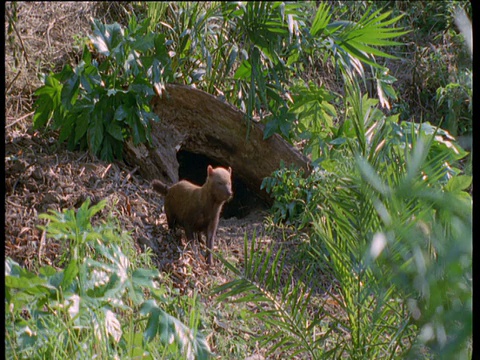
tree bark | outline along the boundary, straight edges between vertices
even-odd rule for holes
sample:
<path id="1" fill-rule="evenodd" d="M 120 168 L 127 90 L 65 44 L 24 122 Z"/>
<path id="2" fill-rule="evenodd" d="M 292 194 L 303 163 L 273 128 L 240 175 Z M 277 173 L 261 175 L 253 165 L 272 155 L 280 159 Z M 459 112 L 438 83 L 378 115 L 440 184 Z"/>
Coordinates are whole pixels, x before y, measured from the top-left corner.
<path id="1" fill-rule="evenodd" d="M 163 97 L 157 96 L 152 99 L 153 110 L 160 117 L 160 122 L 152 122 L 151 132 L 152 142 L 151 146 L 142 145 L 134 147 L 131 142 L 126 145 L 125 157 L 128 163 L 137 165 L 143 177 L 150 180 L 157 178 L 169 184 L 177 182 L 179 165 L 176 156 L 177 151 L 182 150 L 204 155 L 227 167 L 232 166 L 233 176 L 237 176 L 263 199 L 271 203 L 271 199 L 260 187 L 262 180 L 280 167 L 282 159 L 286 166 L 294 165 L 305 170 L 306 174 L 310 173 L 309 160 L 296 149 L 276 134 L 264 140 L 263 136 L 264 124 L 252 121 L 248 130 L 245 114 L 236 108 L 203 91 L 184 85 L 167 84 Z"/>

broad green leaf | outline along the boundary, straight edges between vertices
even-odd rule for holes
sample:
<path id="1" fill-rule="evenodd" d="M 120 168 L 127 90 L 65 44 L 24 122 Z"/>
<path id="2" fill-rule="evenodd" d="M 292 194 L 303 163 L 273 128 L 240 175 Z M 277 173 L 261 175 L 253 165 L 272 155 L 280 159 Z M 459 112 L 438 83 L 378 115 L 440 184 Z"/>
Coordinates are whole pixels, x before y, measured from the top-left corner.
<path id="1" fill-rule="evenodd" d="M 75 223 L 76 227 L 80 230 L 89 230 L 92 228 L 91 223 L 91 218 L 94 214 L 97 211 L 93 212 L 92 210 L 93 208 L 94 207 L 90 208 L 90 204 L 91 202 L 90 198 L 87 198 L 82 204 L 78 210 L 77 211 L 75 218 L 76 219 Z M 97 205 L 94 206 L 98 206 L 98 203 Z"/>
<path id="2" fill-rule="evenodd" d="M 472 176 L 462 175 L 458 175 L 460 176 L 455 176 L 451 178 L 445 186 L 445 190 L 452 192 L 458 192 L 467 190 L 471 185 L 472 181 Z"/>
<path id="3" fill-rule="evenodd" d="M 122 159 L 123 153 L 123 140 L 122 142 L 118 141 L 116 141 L 112 144 L 111 144 L 113 155 L 115 159 Z"/>
<path id="4" fill-rule="evenodd" d="M 87 132 L 89 125 L 90 116 L 91 112 L 89 112 L 85 111 L 77 116 L 75 131 L 75 138 L 74 140 L 75 144 L 78 144 L 80 140 L 84 137 Z"/>
<path id="5" fill-rule="evenodd" d="M 124 68 L 127 76 L 132 76 L 136 78 L 140 76 L 142 70 L 140 66 L 138 56 L 134 53 L 130 53 L 127 57 L 124 64 Z"/>
<path id="6" fill-rule="evenodd" d="M 107 127 L 106 130 L 108 134 L 109 134 L 115 139 L 119 141 L 123 141 L 123 132 L 122 128 L 118 123 L 114 122 L 110 122 Z"/>
<path id="7" fill-rule="evenodd" d="M 159 33 L 158 32 L 154 38 L 154 42 L 155 56 L 158 60 L 164 64 L 165 64 L 169 63 L 170 59 L 169 55 L 168 54 L 168 50 L 166 44 L 166 38 L 165 34 Z"/>
<path id="8" fill-rule="evenodd" d="M 62 142 L 68 139 L 71 135 L 74 129 L 75 123 L 75 118 L 71 113 L 67 113 L 67 115 L 64 120 L 61 129 L 58 140 L 60 142 Z"/>
<path id="9" fill-rule="evenodd" d="M 140 314 L 144 315 L 149 315 L 146 327 L 143 334 L 144 342 L 148 343 L 152 341 L 155 337 L 158 331 L 159 325 L 159 318 L 161 309 L 158 308 L 154 300 L 148 300 L 143 303 L 140 309 Z"/>
<path id="10" fill-rule="evenodd" d="M 188 358 L 207 359 L 211 356 L 211 352 L 204 336 L 200 333 L 194 334 L 194 331 L 186 326 L 176 318 L 168 314 L 160 308 L 159 308 L 154 300 L 149 300 L 142 304 L 140 311 L 141 315 L 148 315 L 147 325 L 143 335 L 145 342 L 150 342 L 159 334 L 161 343 L 165 346 L 175 343 L 184 357 Z"/>
<path id="11" fill-rule="evenodd" d="M 94 205 L 90 206 L 90 207 L 88 210 L 88 214 L 90 218 L 91 218 L 100 211 L 104 209 L 107 204 L 107 202 L 106 200 L 102 200 L 100 201 Z M 88 202 L 89 205 L 90 203 L 90 198 L 87 198 L 87 200 L 85 200 L 84 204 Z"/>
<path id="12" fill-rule="evenodd" d="M 107 132 L 102 143 L 102 146 L 99 154 L 100 158 L 105 160 L 106 161 L 111 162 L 115 160 L 115 158 L 113 152 L 113 144 L 119 140 L 117 140 L 113 139 Z M 121 159 L 121 157 L 118 158 Z"/>
<path id="13" fill-rule="evenodd" d="M 137 269 L 133 271 L 132 276 L 132 281 L 135 285 L 136 286 L 141 286 L 149 288 L 154 288 L 155 286 L 153 279 L 159 276 L 159 272 L 157 270 Z"/>
<path id="14" fill-rule="evenodd" d="M 52 128 L 55 130 L 61 129 L 64 125 L 66 121 L 67 115 L 68 114 L 69 114 L 68 110 L 63 107 L 63 105 L 59 105 L 54 108 L 52 119 Z"/>
<path id="15" fill-rule="evenodd" d="M 141 96 L 145 98 L 152 96 L 155 94 L 152 88 L 152 84 L 148 83 L 143 82 L 141 83 L 135 83 L 131 85 L 130 84 L 129 91 L 133 91 L 134 95 Z M 160 74 L 157 81 L 153 83 L 153 85 L 159 85 L 162 87 L 164 86 Z"/>
<path id="16" fill-rule="evenodd" d="M 48 278 L 48 283 L 56 289 L 59 289 L 64 278 L 64 271 L 57 271 L 49 277 Z M 74 282 L 73 281 L 70 287 L 70 288 L 64 289 L 62 290 L 64 291 L 70 291 L 72 286 L 74 286 Z"/>
<path id="17" fill-rule="evenodd" d="M 238 80 L 242 80 L 247 79 L 251 76 L 252 71 L 252 67 L 250 62 L 248 60 L 244 60 L 236 71 L 234 75 L 234 79 Z"/>
<path id="18" fill-rule="evenodd" d="M 149 33 L 143 36 L 138 36 L 134 38 L 134 41 L 132 45 L 132 49 L 135 50 L 142 52 L 146 52 L 154 47 L 154 42 L 155 38 L 157 35 L 153 33 Z"/>
<path id="19" fill-rule="evenodd" d="M 50 295 L 56 291 L 55 287 L 49 285 L 46 279 L 41 278 L 37 276 L 25 278 L 23 277 L 5 276 L 5 287 L 20 290 L 24 293 L 39 296 L 46 295 Z"/>
<path id="20" fill-rule="evenodd" d="M 81 85 L 86 92 L 90 96 L 99 96 L 95 94 L 101 93 L 104 89 L 103 90 L 104 85 L 101 74 L 99 73 L 99 69 L 93 65 L 86 65 L 86 66 L 83 72 L 80 76 L 80 81 Z"/>
<path id="21" fill-rule="evenodd" d="M 5 279 L 5 286 L 9 288 L 22 289 L 26 290 L 37 284 L 42 284 L 47 282 L 43 279 L 34 277 L 28 277 L 28 278 L 12 276 L 6 276 Z"/>
<path id="22" fill-rule="evenodd" d="M 39 274 L 48 278 L 54 275 L 58 272 L 58 270 L 51 266 L 47 265 L 48 266 L 43 266 L 43 267 L 39 269 Z"/>
<path id="23" fill-rule="evenodd" d="M 36 100 L 34 105 L 35 109 L 35 113 L 33 117 L 33 129 L 39 129 L 46 126 L 47 123 L 50 119 L 53 112 L 53 100 L 48 96 L 43 95 Z"/>
<path id="24" fill-rule="evenodd" d="M 93 154 L 98 154 L 101 148 L 102 143 L 104 138 L 104 126 L 102 116 L 103 112 L 96 109 L 92 114 L 91 122 L 89 123 L 88 130 L 89 146 Z"/>
<path id="25" fill-rule="evenodd" d="M 34 93 L 35 96 L 37 96 L 41 97 L 42 95 L 45 96 L 45 95 L 50 98 L 53 98 L 57 90 L 57 88 L 56 86 L 52 86 L 45 84 L 37 89 Z M 58 83 L 60 89 L 61 91 L 61 85 L 62 84 Z"/>
<path id="26" fill-rule="evenodd" d="M 45 85 L 36 90 L 34 94 L 38 97 L 34 103 L 35 113 L 33 119 L 33 123 L 35 130 L 45 126 L 52 116 L 54 112 L 60 104 L 60 96 L 62 89 L 62 84 L 53 76 L 47 76 L 45 80 Z"/>
<path id="27" fill-rule="evenodd" d="M 78 75 L 72 72 L 71 77 L 66 80 L 62 88 L 61 95 L 61 102 L 64 107 L 69 111 L 76 102 L 79 91 L 80 79 Z"/>
<path id="28" fill-rule="evenodd" d="M 99 53 L 106 56 L 110 56 L 113 51 L 120 45 L 123 40 L 123 30 L 118 23 L 108 24 L 102 24 L 99 20 L 95 19 L 92 24 L 93 31 L 93 35 L 89 36 L 92 42 L 97 49 Z"/>
<path id="29" fill-rule="evenodd" d="M 144 302 L 143 302 L 141 306 L 139 311 L 141 315 L 146 315 L 153 311 L 157 308 L 157 304 L 155 300 L 148 300 Z"/>
<path id="30" fill-rule="evenodd" d="M 271 120 L 267 122 L 263 131 L 263 138 L 266 139 L 267 139 L 275 133 L 279 131 L 279 122 L 277 119 L 273 118 Z"/>
<path id="31" fill-rule="evenodd" d="M 133 141 L 135 145 L 137 145 L 145 141 L 145 128 L 143 124 L 142 125 L 142 121 L 139 117 L 139 112 L 140 112 L 137 108 L 137 110 L 131 113 L 129 117 L 127 117 L 127 121 L 132 131 Z"/>
<path id="32" fill-rule="evenodd" d="M 127 106 L 122 104 L 117 107 L 115 111 L 114 118 L 116 120 L 121 121 L 128 117 L 129 115 L 129 111 L 127 110 Z"/>
<path id="33" fill-rule="evenodd" d="M 90 65 L 92 62 L 92 55 L 89 48 L 87 44 L 85 44 L 83 50 L 82 60 L 86 65 Z"/>

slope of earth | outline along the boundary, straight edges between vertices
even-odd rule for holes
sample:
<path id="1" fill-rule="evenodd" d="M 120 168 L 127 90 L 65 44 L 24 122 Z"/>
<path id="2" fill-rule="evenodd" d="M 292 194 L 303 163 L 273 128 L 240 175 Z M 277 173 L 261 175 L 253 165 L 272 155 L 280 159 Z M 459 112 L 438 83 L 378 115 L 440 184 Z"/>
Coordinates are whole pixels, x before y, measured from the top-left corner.
<path id="1" fill-rule="evenodd" d="M 33 92 L 42 84 L 39 79 L 41 74 L 60 70 L 67 61 L 74 64 L 78 61 L 79 48 L 76 41 L 90 32 L 90 19 L 94 17 L 109 21 L 105 16 L 116 9 L 107 3 L 18 2 L 6 4 L 5 30 L 6 54 L 5 64 L 6 72 L 5 177 L 5 254 L 30 269 L 35 264 L 58 265 L 58 260 L 65 248 L 61 242 L 47 238 L 37 225 L 44 225 L 46 221 L 38 219 L 38 215 L 49 210 L 60 211 L 71 208 L 78 208 L 88 197 L 94 203 L 106 198 L 107 204 L 103 216 L 109 212 L 116 218 L 123 229 L 130 232 L 140 252 L 143 245 L 148 244 L 154 251 L 156 264 L 160 270 L 170 273 L 179 289 L 186 290 L 187 286 L 201 290 L 206 284 L 206 274 L 222 276 L 215 268 L 208 270 L 202 256 L 198 257 L 192 251 L 192 247 L 168 233 L 163 207 L 163 198 L 153 191 L 148 183 L 139 176 L 135 168 L 130 168 L 122 162 L 105 163 L 83 152 L 70 152 L 56 141 L 57 135 L 41 133 L 32 129 L 33 109 Z M 260 234 L 264 215 L 257 211 L 242 219 L 221 219 L 217 236 L 216 249 L 225 256 L 236 257 L 238 262 L 242 256 L 245 231 L 250 235 L 254 229 Z"/>

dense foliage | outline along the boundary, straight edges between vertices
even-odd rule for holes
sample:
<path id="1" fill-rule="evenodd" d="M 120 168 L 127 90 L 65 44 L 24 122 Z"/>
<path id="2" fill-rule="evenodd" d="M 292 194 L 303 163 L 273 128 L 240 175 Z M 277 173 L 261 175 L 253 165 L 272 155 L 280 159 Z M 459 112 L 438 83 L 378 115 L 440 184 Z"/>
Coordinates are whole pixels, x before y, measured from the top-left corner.
<path id="1" fill-rule="evenodd" d="M 108 161 L 121 156 L 123 141 L 146 142 L 149 138 L 149 122 L 156 120 L 148 105 L 153 94 L 162 92 L 164 82 L 173 81 L 195 85 L 240 107 L 249 119 L 257 115 L 265 124 L 265 138 L 277 132 L 312 158 L 313 172 L 307 177 L 296 169 L 282 167 L 261 185 L 275 198 L 271 220 L 298 233 L 288 251 L 256 248 L 256 239 L 245 239 L 245 261 L 242 267 L 221 260 L 236 278 L 214 289 L 220 303 L 228 299 L 256 305 L 248 315 L 261 323 L 262 334 L 256 337 L 271 351 L 311 358 L 417 358 L 421 356 L 466 358 L 471 352 L 472 316 L 472 176 L 464 168 L 468 153 L 458 145 L 454 136 L 468 134 L 472 126 L 471 62 L 466 61 L 461 37 L 452 26 L 457 7 L 471 12 L 468 2 L 415 2 L 407 9 L 405 3 L 350 2 L 336 1 L 337 6 L 312 2 L 191 2 L 149 3 L 130 17 L 127 27 L 93 21 L 93 34 L 85 45 L 81 63 L 45 77 L 45 85 L 38 90 L 34 126 L 40 128 L 50 123 L 73 148 L 80 146 Z M 97 229 L 89 225 L 90 218 L 103 207 L 83 205 L 76 214 L 72 210 L 46 216 L 51 222 L 47 228 L 49 236 L 69 238 L 73 251 L 65 256 L 65 270 L 43 267 L 38 274 L 29 273 L 7 258 L 6 290 L 7 350 L 15 358 L 28 357 L 41 349 L 43 356 L 76 354 L 133 355 L 144 346 L 154 356 L 183 352 L 184 356 L 209 357 L 210 351 L 195 318 L 188 327 L 166 312 L 170 297 L 154 285 L 159 273 L 134 268 L 115 242 L 125 236 L 116 234 L 109 225 Z M 413 62 L 414 89 L 398 91 L 389 67 L 402 52 L 409 35 L 420 49 Z M 436 38 L 455 46 L 440 46 L 427 54 L 428 44 L 421 41 L 433 31 L 439 31 Z M 158 351 L 147 345 L 158 333 L 162 346 Z M 60 350 L 53 346 L 59 338 L 66 345 Z M 336 87 L 326 81 L 333 76 Z M 83 321 L 87 315 L 97 320 Z"/>
<path id="2" fill-rule="evenodd" d="M 150 121 L 155 121 L 157 117 L 151 110 L 149 102 L 155 93 L 162 93 L 164 81 L 171 81 L 170 60 L 166 48 L 164 35 L 148 31 L 148 20 L 139 25 L 133 17 L 127 28 L 123 28 L 117 23 L 104 25 L 95 19 L 92 24 L 93 34 L 90 38 L 94 51 L 85 45 L 81 62 L 73 69 L 67 64 L 60 73 L 46 76 L 44 85 L 35 92 L 37 99 L 35 103 L 34 128 L 42 128 L 50 122 L 53 129 L 60 129 L 59 142 L 68 141 L 69 149 L 89 149 L 92 154 L 109 161 L 122 157 L 123 141 L 132 138 L 134 145 L 150 141 Z M 101 61 L 93 58 L 93 51 Z"/>
<path id="3" fill-rule="evenodd" d="M 309 344 L 318 352 L 312 357 L 321 358 L 327 355 L 335 358 L 346 352 L 352 357 L 418 356 L 422 345 L 429 345 L 433 352 L 447 358 L 460 353 L 467 357 L 468 340 L 472 329 L 472 216 L 472 200 L 467 191 L 471 184 L 471 176 L 459 175 L 459 170 L 449 166 L 466 153 L 451 141 L 437 134 L 444 132 L 429 125 L 404 124 L 400 127 L 391 121 L 369 141 L 370 153 L 364 156 L 350 149 L 338 149 L 339 156 L 333 156 L 306 178 L 296 170 L 282 168 L 271 178 L 264 180 L 264 186 L 275 196 L 274 221 L 286 220 L 297 228 L 312 227 L 301 260 L 309 264 L 324 263 L 341 286 L 339 303 L 348 315 L 348 320 L 338 322 L 349 331 L 338 336 L 348 336 L 339 343 L 348 344 L 325 349 L 315 343 Z M 312 266 L 303 273 L 309 284 L 316 276 L 318 267 Z M 245 273 L 245 282 L 258 281 L 258 274 L 252 275 Z M 283 335 L 293 341 L 296 334 L 286 330 Z M 304 323 L 312 324 L 323 318 L 307 318 Z M 327 314 L 323 317 L 337 321 L 337 314 Z M 231 284 L 231 295 L 236 293 L 237 288 Z M 289 305 L 295 300 L 289 297 L 284 303 Z M 377 135 L 384 142 L 378 147 Z M 327 333 L 322 341 L 330 339 L 331 334 Z M 302 309 L 296 303 L 291 309 Z M 367 160 L 372 156 L 377 156 L 376 160 Z M 263 274 L 259 278 L 272 279 Z M 265 301 L 262 294 L 257 300 Z M 347 341 L 349 336 L 357 342 Z M 389 129 L 392 124 L 396 131 Z M 421 334 L 415 339 L 414 333 Z"/>
<path id="4" fill-rule="evenodd" d="M 188 4 L 178 10 L 175 3 L 151 4 L 151 17 L 139 23 L 132 16 L 126 29 L 117 23 L 104 25 L 95 20 L 92 25 L 93 34 L 90 38 L 92 49 L 85 44 L 82 61 L 73 69 L 68 65 L 59 73 L 46 76 L 44 86 L 38 89 L 34 122 L 36 128 L 44 127 L 51 120 L 53 129 L 60 129 L 59 141 L 68 140 L 70 148 L 87 148 L 94 154 L 105 160 L 121 158 L 123 140 L 132 138 L 135 144 L 149 140 L 149 122 L 156 117 L 150 112 L 149 101 L 153 95 L 162 93 L 162 83 L 170 81 L 182 81 L 189 84 L 199 84 L 207 91 L 220 94 L 246 112 L 247 118 L 257 114 L 267 122 L 265 138 L 277 131 L 288 139 L 295 135 L 308 138 L 310 146 L 317 146 L 317 135 L 321 128 L 331 129 L 335 113 L 330 103 L 334 94 L 323 86 L 306 86 L 300 83 L 291 88 L 295 75 L 304 68 L 302 64 L 310 58 L 328 55 L 335 64 L 352 73 L 364 74 L 362 61 L 370 67 L 378 86 L 378 93 L 382 106 L 389 106 L 389 99 L 394 93 L 390 85 L 394 79 L 387 74 L 387 69 L 375 62 L 374 56 L 394 57 L 373 46 L 400 45 L 388 39 L 407 33 L 390 27 L 398 18 L 385 20 L 392 13 L 368 10 L 358 23 L 331 20 L 330 8 L 325 4 L 320 6 L 311 24 L 306 14 L 314 14 L 315 8 L 309 3 L 252 2 L 242 3 L 229 2 L 216 5 Z M 161 22 L 156 27 L 157 20 L 166 16 L 172 25 Z M 299 103 L 292 107 L 292 97 Z M 296 118 L 300 121 L 298 126 L 293 126 Z M 92 53 L 99 55 L 99 60 L 93 58 Z M 313 112 L 324 116 L 311 116 Z"/>
<path id="5" fill-rule="evenodd" d="M 49 359 L 68 358 L 72 353 L 82 358 L 132 358 L 138 356 L 184 356 L 189 359 L 206 359 L 211 352 L 203 335 L 197 331 L 198 319 L 194 320 L 191 329 L 165 310 L 171 310 L 175 299 L 164 285 L 160 286 L 160 275 L 158 271 L 138 267 L 130 260 L 136 251 L 132 247 L 132 239 L 124 232 L 120 233 L 112 218 L 98 226 L 92 226 L 92 218 L 105 207 L 105 200 L 91 207 L 88 199 L 77 211 L 67 210 L 62 213 L 51 212 L 39 216 L 50 221 L 44 229 L 49 237 L 65 241 L 64 252 L 64 270 L 58 270 L 51 266 L 42 266 L 37 274 L 24 269 L 10 259 L 6 259 L 5 288 L 6 312 L 6 336 L 5 341 L 7 358 Z M 158 337 L 162 346 L 151 343 Z M 190 306 L 196 307 L 194 298 Z M 127 249 L 131 254 L 123 252 L 122 248 Z"/>
<path id="6" fill-rule="evenodd" d="M 379 106 L 388 107 L 379 92 L 379 101 L 362 94 L 361 85 L 363 57 L 357 56 L 357 69 L 346 63 L 336 63 L 342 75 L 345 94 L 342 98 L 344 119 L 338 125 L 333 121 L 338 115 L 331 93 L 311 83 L 306 91 L 297 93 L 290 111 L 294 111 L 300 125 L 304 117 L 310 121 L 302 126 L 308 140 L 305 150 L 315 160 L 313 173 L 306 177 L 294 169 L 281 169 L 271 178 L 265 180 L 263 185 L 275 198 L 274 221 L 287 221 L 296 229 L 308 228 L 307 235 L 302 236 L 302 262 L 310 265 L 300 267 L 303 273 L 300 281 L 291 276 L 287 286 L 281 284 L 276 273 L 285 266 L 285 259 L 278 253 L 274 260 L 271 253 L 251 249 L 243 272 L 236 270 L 237 279 L 219 288 L 221 299 L 234 297 L 239 301 L 258 302 L 263 310 L 252 315 L 271 325 L 273 330 L 266 331 L 262 339 L 267 344 L 278 341 L 272 350 L 278 346 L 314 358 L 337 358 L 347 355 L 352 358 L 408 357 L 416 358 L 430 352 L 432 356 L 447 358 L 453 356 L 468 357 L 472 326 L 472 199 L 467 191 L 471 185 L 471 177 L 463 175 L 459 161 L 468 155 L 448 132 L 426 122 L 398 121 L 398 115 L 386 116 Z M 344 318 L 337 313 L 320 311 L 312 317 L 307 311 L 313 292 L 319 289 L 333 298 L 343 311 Z M 339 283 L 338 294 L 315 282 L 319 269 L 325 270 L 329 273 Z M 329 320 L 342 330 L 324 329 L 324 323 Z M 394 87 L 388 87 L 390 97 L 396 99 Z M 308 290 L 305 285 L 317 284 Z"/>

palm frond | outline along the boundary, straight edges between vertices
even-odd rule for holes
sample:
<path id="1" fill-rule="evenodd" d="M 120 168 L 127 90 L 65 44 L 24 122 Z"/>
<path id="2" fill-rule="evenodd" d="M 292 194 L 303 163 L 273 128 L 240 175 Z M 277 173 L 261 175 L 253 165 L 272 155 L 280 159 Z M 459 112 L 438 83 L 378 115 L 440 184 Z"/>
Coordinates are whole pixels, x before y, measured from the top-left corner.
<path id="1" fill-rule="evenodd" d="M 273 250 L 261 250 L 256 247 L 256 238 L 254 234 L 249 247 L 247 236 L 244 240 L 245 254 L 245 266 L 242 273 L 220 255 L 220 260 L 236 274 L 235 279 L 216 288 L 213 293 L 218 295 L 217 301 L 227 300 L 237 302 L 248 302 L 257 304 L 257 310 L 250 315 L 260 319 L 271 327 L 268 333 L 262 336 L 262 343 L 271 345 L 269 352 L 281 347 L 283 351 L 289 350 L 295 353 L 307 353 L 312 358 L 318 358 L 320 350 L 314 347 L 308 331 L 306 329 L 313 327 L 318 321 L 309 318 L 308 312 L 311 294 L 307 286 L 295 282 L 293 275 L 287 275 L 287 286 L 282 283 L 286 280 L 282 277 L 285 266 L 285 254 L 281 249 L 274 255 Z"/>

